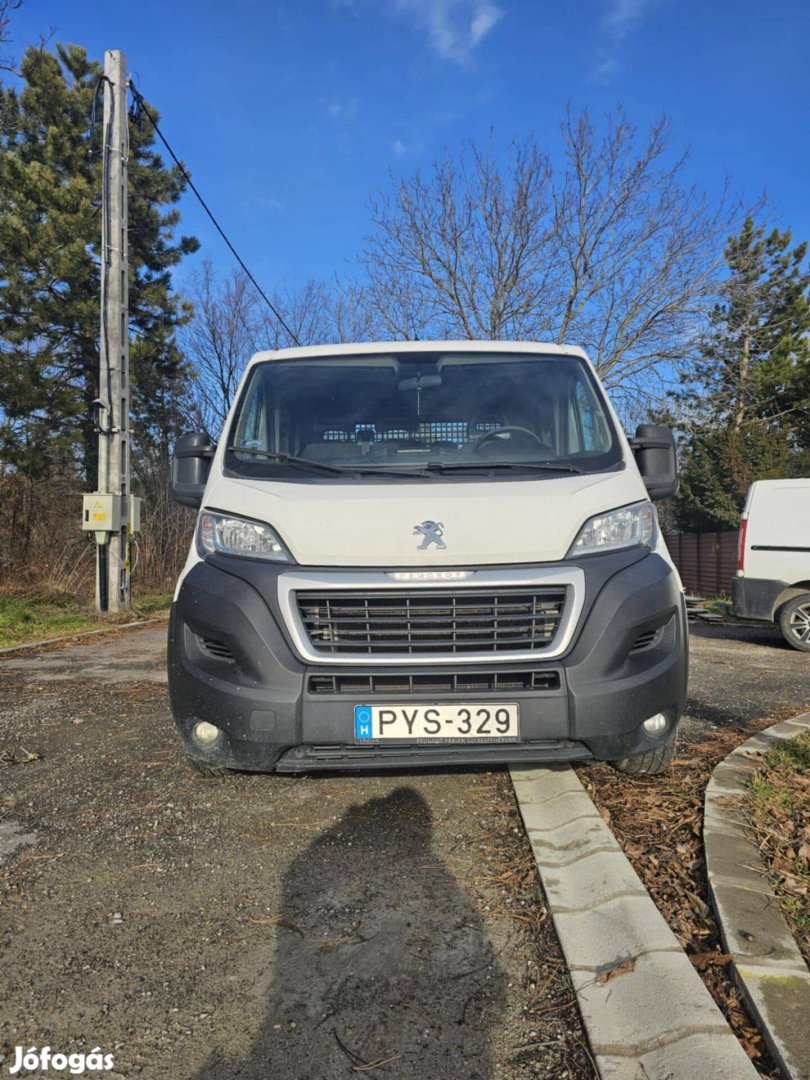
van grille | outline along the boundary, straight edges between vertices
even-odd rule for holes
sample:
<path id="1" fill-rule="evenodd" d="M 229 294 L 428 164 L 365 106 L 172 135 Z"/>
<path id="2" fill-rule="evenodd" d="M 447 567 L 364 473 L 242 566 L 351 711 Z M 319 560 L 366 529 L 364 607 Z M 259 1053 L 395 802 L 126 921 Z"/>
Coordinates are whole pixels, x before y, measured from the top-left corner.
<path id="1" fill-rule="evenodd" d="M 560 672 L 553 670 L 507 671 L 458 673 L 439 671 L 434 673 L 368 674 L 342 673 L 310 676 L 308 682 L 309 694 L 349 694 L 361 696 L 371 694 L 450 694 L 492 692 L 536 691 L 557 690 L 560 686 Z"/>
<path id="2" fill-rule="evenodd" d="M 567 596 L 566 587 L 491 590 L 395 590 L 365 591 L 331 590 L 298 592 L 296 597 L 302 622 L 312 649 L 324 655 L 411 655 L 483 653 L 497 654 L 530 650 L 543 651 L 553 642 L 562 618 Z"/>

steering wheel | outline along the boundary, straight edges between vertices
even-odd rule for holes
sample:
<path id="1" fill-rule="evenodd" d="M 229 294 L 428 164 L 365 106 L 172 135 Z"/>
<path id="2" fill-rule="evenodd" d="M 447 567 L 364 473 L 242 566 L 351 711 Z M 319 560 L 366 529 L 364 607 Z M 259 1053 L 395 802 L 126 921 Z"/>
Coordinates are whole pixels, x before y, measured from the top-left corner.
<path id="1" fill-rule="evenodd" d="M 508 425 L 485 432 L 470 443 L 470 450 L 476 453 L 503 434 L 508 433 L 512 436 L 516 435 L 525 442 L 531 441 L 532 445 L 539 447 L 547 454 L 548 448 L 541 440 L 536 433 L 525 427 Z M 511 444 L 511 437 L 508 442 Z"/>

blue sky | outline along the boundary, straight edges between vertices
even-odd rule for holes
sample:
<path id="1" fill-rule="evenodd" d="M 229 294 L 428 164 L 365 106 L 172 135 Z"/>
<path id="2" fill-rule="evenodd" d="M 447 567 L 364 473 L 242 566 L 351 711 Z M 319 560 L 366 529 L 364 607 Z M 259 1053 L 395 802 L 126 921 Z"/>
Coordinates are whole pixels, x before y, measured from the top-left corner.
<path id="1" fill-rule="evenodd" d="M 53 40 L 81 44 L 100 59 L 105 48 L 123 49 L 142 92 L 162 113 L 163 129 L 244 258 L 266 289 L 351 272 L 349 263 L 369 228 L 368 200 L 395 176 L 426 168 L 445 148 L 456 149 L 465 138 L 484 140 L 493 127 L 498 148 L 532 131 L 555 158 L 559 148 L 558 127 L 567 102 L 600 114 L 622 100 L 632 120 L 644 127 L 665 112 L 672 115 L 679 147 L 690 151 L 688 179 L 716 193 L 728 176 L 734 190 L 750 198 L 767 189 L 772 221 L 792 228 L 796 239 L 810 239 L 810 143 L 808 133 L 810 6 L 806 0 L 611 0 L 255 0 L 149 0 L 106 6 L 87 0 L 26 0 L 11 25 L 14 53 L 53 29 Z M 183 229 L 196 234 L 219 269 L 228 269 L 231 257 L 189 194 L 182 201 Z"/>

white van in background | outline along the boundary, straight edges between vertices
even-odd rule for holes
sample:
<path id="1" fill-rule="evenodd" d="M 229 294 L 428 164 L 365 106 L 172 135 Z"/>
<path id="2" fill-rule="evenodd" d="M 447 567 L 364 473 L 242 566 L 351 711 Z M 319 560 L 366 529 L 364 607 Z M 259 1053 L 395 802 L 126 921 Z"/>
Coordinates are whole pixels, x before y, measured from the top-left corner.
<path id="1" fill-rule="evenodd" d="M 740 526 L 737 575 L 732 586 L 733 612 L 739 618 L 777 622 L 786 641 L 795 649 L 810 653 L 810 478 L 757 481 L 749 488 Z"/>
<path id="2" fill-rule="evenodd" d="M 658 527 L 652 501 L 675 493 L 678 478 L 673 436 L 666 428 L 642 424 L 628 441 L 583 350 L 553 344 L 461 341 L 343 344 L 260 353 L 250 362 L 218 446 L 203 431 L 186 435 L 174 447 L 173 497 L 199 510 L 196 534 L 173 603 L 169 641 L 169 687 L 173 713 L 189 758 L 199 769 L 295 772 L 330 769 L 602 759 L 629 773 L 656 773 L 669 765 L 686 693 L 687 635 L 682 588 Z"/>

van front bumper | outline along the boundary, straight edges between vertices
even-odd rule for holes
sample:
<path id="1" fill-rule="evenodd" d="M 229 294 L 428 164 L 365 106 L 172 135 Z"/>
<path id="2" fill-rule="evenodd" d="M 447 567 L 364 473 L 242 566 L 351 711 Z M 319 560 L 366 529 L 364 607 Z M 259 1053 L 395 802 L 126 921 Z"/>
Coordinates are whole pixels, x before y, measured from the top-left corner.
<path id="1" fill-rule="evenodd" d="M 418 662 L 409 665 L 312 663 L 298 655 L 278 604 L 277 577 L 288 568 L 219 557 L 197 564 L 185 577 L 171 613 L 169 629 L 169 689 L 173 714 L 187 753 L 199 762 L 241 770 L 295 772 L 341 768 L 364 769 L 597 759 L 614 760 L 659 746 L 662 738 L 646 735 L 640 725 L 653 714 L 665 713 L 671 730 L 681 715 L 686 697 L 688 641 L 684 602 L 677 577 L 666 560 L 643 548 L 580 559 L 576 564 L 584 573 L 584 603 L 573 635 L 563 655 L 545 661 L 540 650 L 532 660 L 442 664 Z M 508 743 L 363 742 L 354 739 L 354 709 L 357 704 L 517 702 L 520 710 L 520 741 Z M 200 744 L 193 731 L 204 720 L 221 732 L 212 744 Z"/>

